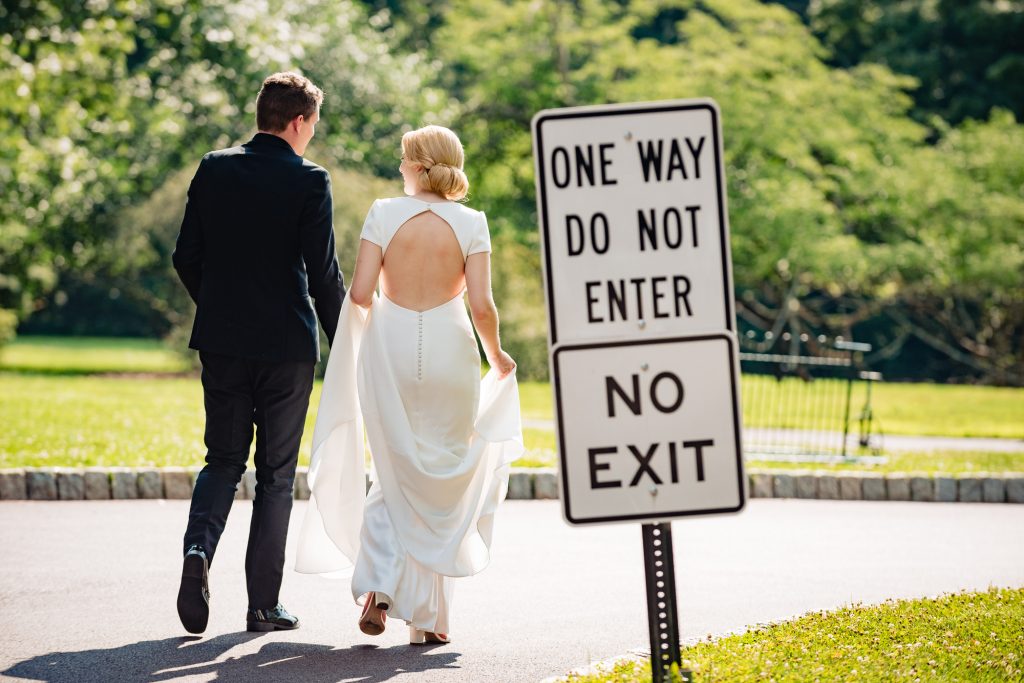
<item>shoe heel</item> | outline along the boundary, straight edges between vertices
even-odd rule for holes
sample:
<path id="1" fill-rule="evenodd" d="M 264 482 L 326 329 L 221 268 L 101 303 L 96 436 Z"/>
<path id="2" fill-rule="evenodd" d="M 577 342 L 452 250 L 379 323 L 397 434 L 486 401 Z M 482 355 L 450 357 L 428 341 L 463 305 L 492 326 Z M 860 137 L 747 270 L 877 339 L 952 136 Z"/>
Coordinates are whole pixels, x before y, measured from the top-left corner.
<path id="1" fill-rule="evenodd" d="M 414 626 L 410 625 L 409 629 L 410 631 L 409 642 L 413 645 L 421 645 L 426 643 L 426 631 L 419 629 Z"/>
<path id="2" fill-rule="evenodd" d="M 390 610 L 393 601 L 391 597 L 386 594 L 378 592 L 374 592 L 374 604 L 376 608 L 386 611 Z"/>
<path id="3" fill-rule="evenodd" d="M 201 580 L 207 572 L 207 560 L 201 556 L 195 555 L 190 555 L 184 559 L 183 565 L 182 578 L 198 579 Z"/>
<path id="4" fill-rule="evenodd" d="M 267 622 L 249 622 L 247 625 L 247 631 L 252 632 L 267 632 L 275 630 L 275 624 Z"/>

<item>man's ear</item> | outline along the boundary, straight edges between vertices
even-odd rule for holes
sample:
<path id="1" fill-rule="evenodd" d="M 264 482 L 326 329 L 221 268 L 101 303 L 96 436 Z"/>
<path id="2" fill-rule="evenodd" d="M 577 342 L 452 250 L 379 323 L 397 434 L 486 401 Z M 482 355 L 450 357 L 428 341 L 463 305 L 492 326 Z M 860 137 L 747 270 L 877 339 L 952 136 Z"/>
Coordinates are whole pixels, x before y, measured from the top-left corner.
<path id="1" fill-rule="evenodd" d="M 300 114 L 290 121 L 290 126 L 296 134 L 299 130 L 301 125 L 305 120 L 304 115 Z"/>

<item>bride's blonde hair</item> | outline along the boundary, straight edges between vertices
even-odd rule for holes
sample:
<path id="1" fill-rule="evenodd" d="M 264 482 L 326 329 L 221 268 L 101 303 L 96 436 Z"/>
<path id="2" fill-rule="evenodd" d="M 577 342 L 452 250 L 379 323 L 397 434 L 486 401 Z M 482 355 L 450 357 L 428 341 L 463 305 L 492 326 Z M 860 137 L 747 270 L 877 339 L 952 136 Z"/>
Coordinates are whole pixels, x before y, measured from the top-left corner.
<path id="1" fill-rule="evenodd" d="M 441 126 L 430 125 L 405 133 L 402 138 L 403 155 L 408 162 L 420 164 L 424 168 L 417 177 L 422 189 L 438 193 L 450 200 L 460 200 L 466 197 L 469 187 L 468 180 L 463 170 L 464 152 L 460 141 L 453 131 Z"/>

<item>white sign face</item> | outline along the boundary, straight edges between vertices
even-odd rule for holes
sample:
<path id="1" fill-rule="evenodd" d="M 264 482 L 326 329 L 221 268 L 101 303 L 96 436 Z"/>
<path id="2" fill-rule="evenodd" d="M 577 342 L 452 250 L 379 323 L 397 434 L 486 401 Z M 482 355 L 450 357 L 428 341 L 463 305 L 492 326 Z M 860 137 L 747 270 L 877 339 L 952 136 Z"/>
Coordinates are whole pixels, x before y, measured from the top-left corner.
<path id="1" fill-rule="evenodd" d="M 551 346 L 582 341 L 665 337 L 733 330 L 731 266 L 718 108 L 710 99 L 574 108 L 540 112 L 533 120 L 534 150 Z"/>
<path id="2" fill-rule="evenodd" d="M 559 346 L 552 358 L 559 445 L 564 518 L 573 525 L 627 521 L 657 522 L 680 516 L 740 511 L 744 504 L 744 478 L 742 464 L 735 344 L 730 333 L 647 341 L 598 343 Z"/>

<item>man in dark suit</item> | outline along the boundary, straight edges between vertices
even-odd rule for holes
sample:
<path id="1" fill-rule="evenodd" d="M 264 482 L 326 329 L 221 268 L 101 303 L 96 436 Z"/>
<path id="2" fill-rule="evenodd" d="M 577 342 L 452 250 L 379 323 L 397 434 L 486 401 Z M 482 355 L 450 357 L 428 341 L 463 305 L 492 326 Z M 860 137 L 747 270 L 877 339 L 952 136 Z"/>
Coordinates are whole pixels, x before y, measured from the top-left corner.
<path id="1" fill-rule="evenodd" d="M 279 599 L 296 464 L 319 348 L 318 319 L 332 344 L 345 290 L 335 253 L 331 185 L 328 171 L 302 158 L 318 120 L 323 92 L 306 78 L 294 73 L 277 73 L 265 79 L 257 100 L 257 135 L 244 145 L 206 154 L 190 184 L 185 214 L 172 260 L 183 283 L 197 306 L 190 347 L 199 351 L 206 416 L 206 464 L 196 479 L 184 542 L 185 558 L 177 605 L 182 624 L 191 633 L 202 633 L 208 623 L 209 599 L 207 575 L 249 455 L 255 425 L 256 488 L 245 563 L 248 598 L 247 629 L 253 632 L 296 628 L 299 621 L 281 606 Z"/>

